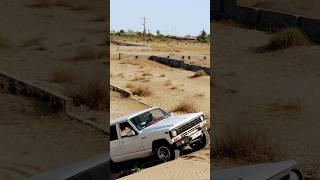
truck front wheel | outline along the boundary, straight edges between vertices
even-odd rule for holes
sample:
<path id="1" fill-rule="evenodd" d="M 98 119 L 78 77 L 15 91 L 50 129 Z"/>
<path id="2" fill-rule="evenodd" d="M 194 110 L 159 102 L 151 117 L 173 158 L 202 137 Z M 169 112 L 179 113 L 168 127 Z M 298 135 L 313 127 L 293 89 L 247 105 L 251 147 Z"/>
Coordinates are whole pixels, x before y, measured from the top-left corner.
<path id="1" fill-rule="evenodd" d="M 161 143 L 156 146 L 154 151 L 155 155 L 156 156 L 158 160 L 166 162 L 167 161 L 173 160 L 178 158 L 180 153 L 180 150 L 174 148 L 169 144 L 165 143 Z"/>
<path id="2" fill-rule="evenodd" d="M 207 146 L 210 142 L 210 138 L 209 134 L 207 130 L 203 130 L 203 134 L 201 138 L 197 141 L 193 143 L 190 145 L 194 151 L 200 150 L 201 149 Z"/>

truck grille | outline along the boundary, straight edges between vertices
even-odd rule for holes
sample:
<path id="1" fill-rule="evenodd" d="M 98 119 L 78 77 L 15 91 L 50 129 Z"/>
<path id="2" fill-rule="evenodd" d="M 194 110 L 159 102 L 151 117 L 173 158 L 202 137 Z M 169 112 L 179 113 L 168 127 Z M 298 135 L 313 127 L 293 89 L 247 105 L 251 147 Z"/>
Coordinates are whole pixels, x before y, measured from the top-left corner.
<path id="1" fill-rule="evenodd" d="M 183 125 L 178 128 L 177 129 L 177 133 L 178 135 L 189 129 L 190 129 L 200 123 L 201 121 L 200 117 L 199 117 L 195 119 L 190 122 L 187 123 Z"/>

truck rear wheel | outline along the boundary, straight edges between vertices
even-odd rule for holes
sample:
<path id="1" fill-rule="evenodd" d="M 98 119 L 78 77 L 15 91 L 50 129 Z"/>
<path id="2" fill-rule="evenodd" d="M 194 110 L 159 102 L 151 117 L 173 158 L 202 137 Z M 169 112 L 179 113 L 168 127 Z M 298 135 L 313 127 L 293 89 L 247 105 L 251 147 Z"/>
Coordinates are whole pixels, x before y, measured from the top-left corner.
<path id="1" fill-rule="evenodd" d="M 178 158 L 180 154 L 180 150 L 176 149 L 173 148 L 170 144 L 166 143 L 160 143 L 162 144 L 158 144 L 155 148 L 154 153 L 158 160 L 163 161 L 168 161 L 173 160 Z"/>

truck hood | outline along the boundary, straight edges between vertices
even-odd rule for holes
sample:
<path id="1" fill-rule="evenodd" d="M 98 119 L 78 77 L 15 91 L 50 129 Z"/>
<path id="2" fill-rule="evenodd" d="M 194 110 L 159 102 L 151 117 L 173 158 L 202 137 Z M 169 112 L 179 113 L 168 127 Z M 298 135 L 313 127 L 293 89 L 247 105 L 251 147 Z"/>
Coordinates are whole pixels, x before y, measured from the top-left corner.
<path id="1" fill-rule="evenodd" d="M 142 132 L 146 132 L 158 130 L 164 130 L 162 129 L 170 130 L 183 124 L 203 114 L 204 113 L 201 112 L 197 113 L 192 113 L 181 115 L 172 116 L 167 118 L 152 125 L 147 127 L 148 128 L 143 129 Z"/>

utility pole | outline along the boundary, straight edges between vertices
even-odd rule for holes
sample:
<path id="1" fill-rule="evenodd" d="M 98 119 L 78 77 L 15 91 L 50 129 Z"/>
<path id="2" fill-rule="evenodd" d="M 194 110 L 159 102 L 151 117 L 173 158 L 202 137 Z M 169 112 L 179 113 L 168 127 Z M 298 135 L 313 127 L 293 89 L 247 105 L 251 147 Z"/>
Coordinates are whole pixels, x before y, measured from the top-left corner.
<path id="1" fill-rule="evenodd" d="M 143 20 L 143 28 L 144 26 L 143 34 L 145 37 L 146 33 L 146 17 L 144 17 Z"/>

